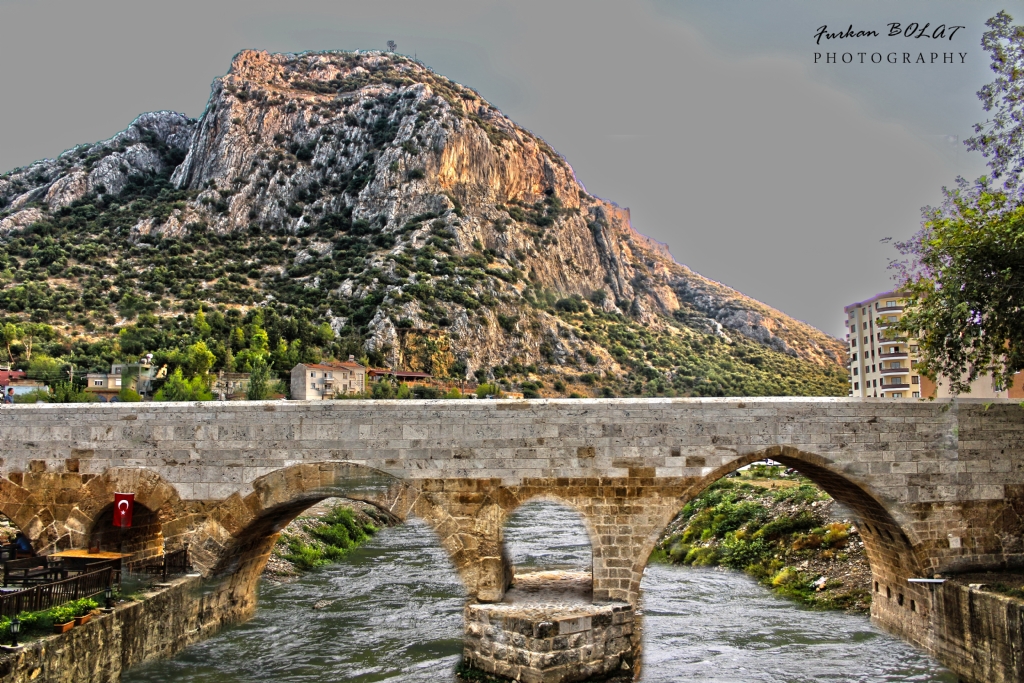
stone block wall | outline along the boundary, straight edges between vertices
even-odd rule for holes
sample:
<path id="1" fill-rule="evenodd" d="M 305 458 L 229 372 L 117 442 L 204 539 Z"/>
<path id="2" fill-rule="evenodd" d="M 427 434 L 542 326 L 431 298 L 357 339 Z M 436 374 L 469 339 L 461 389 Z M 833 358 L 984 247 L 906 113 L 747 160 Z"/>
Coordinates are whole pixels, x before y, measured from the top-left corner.
<path id="1" fill-rule="evenodd" d="M 611 603 L 600 605 L 546 605 L 472 604 L 465 608 L 464 662 L 475 669 L 525 683 L 567 683 L 632 671 L 639 648 L 639 633 L 634 630 L 635 617 L 633 607 L 624 603 Z"/>
<path id="2" fill-rule="evenodd" d="M 177 579 L 167 588 L 143 601 L 121 606 L 112 613 L 95 617 L 88 623 L 61 634 L 48 637 L 27 644 L 20 651 L 0 656 L 0 683 L 118 683 L 128 668 L 155 658 L 168 657 L 188 645 L 208 637 L 226 625 L 249 617 L 254 609 L 253 593 L 237 592 L 233 582 L 204 583 L 197 577 Z"/>
<path id="3" fill-rule="evenodd" d="M 1018 683 L 1024 680 L 1024 601 L 972 588 L 954 581 L 948 581 L 934 588 L 934 600 L 925 647 L 964 681 L 970 683 Z"/>

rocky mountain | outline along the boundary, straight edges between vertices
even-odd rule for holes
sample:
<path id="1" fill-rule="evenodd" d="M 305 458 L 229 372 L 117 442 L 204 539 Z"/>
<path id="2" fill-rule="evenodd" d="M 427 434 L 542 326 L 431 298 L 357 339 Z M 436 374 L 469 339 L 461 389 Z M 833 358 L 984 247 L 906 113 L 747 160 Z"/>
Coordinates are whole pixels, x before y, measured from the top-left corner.
<path id="1" fill-rule="evenodd" d="M 587 193 L 566 161 L 541 139 L 510 121 L 475 92 L 404 56 L 381 52 L 280 54 L 246 51 L 237 55 L 227 75 L 215 81 L 207 109 L 198 121 L 173 112 L 146 113 L 108 141 L 79 147 L 0 176 L 0 307 L 13 319 L 51 323 L 64 344 L 54 352 L 87 364 L 93 359 L 136 354 L 205 337 L 221 365 L 238 364 L 231 354 L 250 347 L 253 315 L 266 325 L 278 372 L 296 357 L 365 354 L 371 361 L 453 377 L 488 377 L 553 378 L 562 386 L 603 386 L 619 393 L 722 394 L 846 394 L 842 342 L 676 263 L 665 247 L 633 230 L 627 210 Z M 196 331 L 197 301 L 214 327 Z"/>

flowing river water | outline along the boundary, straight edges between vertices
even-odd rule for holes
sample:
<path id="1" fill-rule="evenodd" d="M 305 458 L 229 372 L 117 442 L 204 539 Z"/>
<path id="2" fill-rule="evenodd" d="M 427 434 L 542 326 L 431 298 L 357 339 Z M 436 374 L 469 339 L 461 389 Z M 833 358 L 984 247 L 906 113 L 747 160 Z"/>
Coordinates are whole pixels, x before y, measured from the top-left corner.
<path id="1" fill-rule="evenodd" d="M 461 652 L 463 592 L 454 569 L 430 528 L 416 521 L 380 532 L 373 540 L 343 560 L 285 584 L 262 581 L 255 618 L 187 649 L 171 659 L 143 665 L 124 677 L 134 683 L 234 683 L 271 680 L 277 683 L 392 682 L 450 682 Z M 651 564 L 643 578 L 643 683 L 694 681 L 722 683 L 775 682 L 924 682 L 956 683 L 957 678 L 926 655 L 875 627 L 865 616 L 807 610 L 774 595 L 739 572 Z M 586 532 L 575 513 L 553 503 L 531 503 L 519 509 L 506 526 L 506 541 L 517 568 L 590 569 L 591 553 Z"/>

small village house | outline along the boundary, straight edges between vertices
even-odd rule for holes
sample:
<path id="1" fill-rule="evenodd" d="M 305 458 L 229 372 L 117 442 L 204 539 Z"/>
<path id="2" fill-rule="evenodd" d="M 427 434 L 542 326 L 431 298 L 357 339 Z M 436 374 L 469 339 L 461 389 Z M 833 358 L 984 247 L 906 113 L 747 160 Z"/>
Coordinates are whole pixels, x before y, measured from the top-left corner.
<path id="1" fill-rule="evenodd" d="M 117 397 L 122 388 L 128 388 L 142 395 L 148 394 L 151 390 L 151 384 L 154 377 L 154 367 L 146 361 L 138 363 L 113 363 L 110 372 L 91 372 L 86 375 L 87 384 L 85 390 L 94 395 L 101 401 L 108 401 Z"/>
<path id="2" fill-rule="evenodd" d="M 354 356 L 349 356 L 348 361 L 328 364 L 298 364 L 292 369 L 290 380 L 292 400 L 320 400 L 333 398 L 340 394 L 352 394 L 364 391 L 366 386 L 366 368 L 355 361 Z"/>

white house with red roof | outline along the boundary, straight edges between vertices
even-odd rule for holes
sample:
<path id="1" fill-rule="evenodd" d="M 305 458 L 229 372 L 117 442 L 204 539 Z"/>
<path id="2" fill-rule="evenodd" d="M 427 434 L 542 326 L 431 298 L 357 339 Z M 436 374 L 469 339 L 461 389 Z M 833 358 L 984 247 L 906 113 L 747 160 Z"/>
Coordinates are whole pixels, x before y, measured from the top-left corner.
<path id="1" fill-rule="evenodd" d="M 292 368 L 290 380 L 292 400 L 317 400 L 330 399 L 340 394 L 352 394 L 364 391 L 366 387 L 366 368 L 355 361 L 354 356 L 349 356 L 348 361 L 325 364 L 309 364 L 301 363 Z"/>

